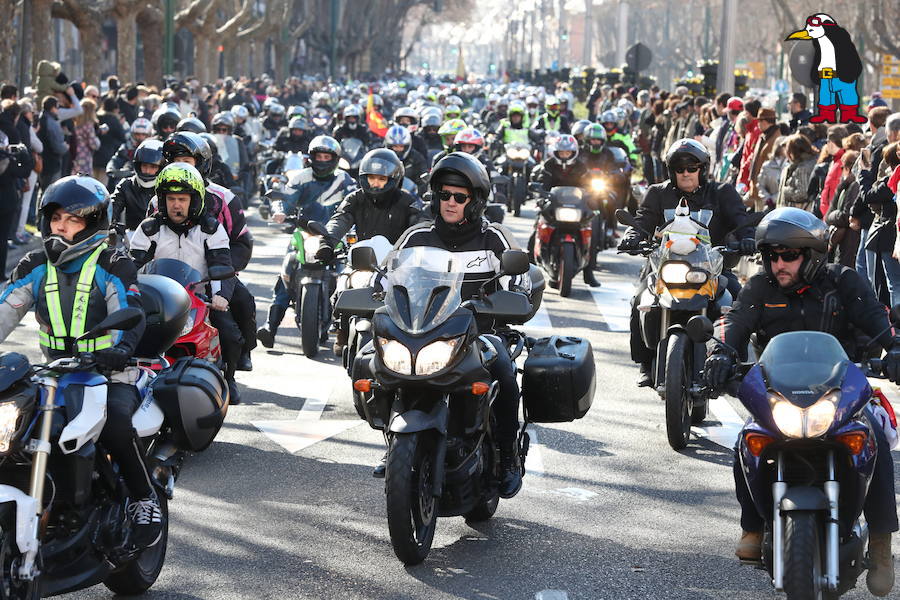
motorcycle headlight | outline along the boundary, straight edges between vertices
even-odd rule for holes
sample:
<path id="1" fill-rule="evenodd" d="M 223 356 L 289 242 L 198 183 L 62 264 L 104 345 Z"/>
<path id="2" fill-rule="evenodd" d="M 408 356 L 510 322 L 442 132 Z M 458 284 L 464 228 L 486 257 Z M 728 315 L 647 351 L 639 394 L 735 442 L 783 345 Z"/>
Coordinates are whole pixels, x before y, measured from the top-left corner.
<path id="1" fill-rule="evenodd" d="M 348 280 L 350 289 L 355 289 L 369 286 L 372 276 L 372 272 L 365 270 L 358 270 L 351 273 Z"/>
<path id="2" fill-rule="evenodd" d="M 705 283 L 708 279 L 708 275 L 706 272 L 698 270 L 690 270 L 685 275 L 685 279 L 687 283 L 696 284 L 701 284 Z"/>
<path id="3" fill-rule="evenodd" d="M 439 371 L 447 367 L 453 357 L 456 350 L 460 342 L 460 337 L 448 340 L 440 340 L 432 343 L 424 347 L 416 356 L 416 375 L 428 375 Z"/>
<path id="4" fill-rule="evenodd" d="M 577 208 L 565 207 L 558 207 L 555 212 L 555 219 L 559 222 L 577 222 L 581 221 L 581 210 Z"/>
<path id="5" fill-rule="evenodd" d="M 304 249 L 306 262 L 311 263 L 316 262 L 315 256 L 321 246 L 322 236 L 314 236 L 305 236 L 304 241 Z"/>
<path id="6" fill-rule="evenodd" d="M 780 431 L 788 437 L 799 438 L 803 437 L 803 425 L 804 417 L 802 409 L 794 405 L 784 398 L 783 400 L 776 401 L 772 409 L 773 418 Z"/>
<path id="7" fill-rule="evenodd" d="M 688 264 L 676 262 L 670 262 L 663 265 L 660 270 L 660 276 L 663 281 L 668 284 L 682 284 L 687 282 L 687 277 L 690 267 Z"/>
<path id="8" fill-rule="evenodd" d="M 16 432 L 19 415 L 19 409 L 15 401 L 0 404 L 0 453 L 4 452 L 8 452 L 12 444 L 14 436 Z"/>
<path id="9" fill-rule="evenodd" d="M 189 335 L 193 329 L 195 322 L 197 313 L 197 309 L 191 309 L 189 313 L 188 318 L 179 335 L 179 337 L 183 337 Z"/>
<path id="10" fill-rule="evenodd" d="M 591 187 L 592 191 L 597 192 L 603 192 L 606 188 L 606 183 L 604 180 L 597 178 L 591 180 Z"/>
<path id="11" fill-rule="evenodd" d="M 806 437 L 817 437 L 827 432 L 834 420 L 839 392 L 833 392 L 826 395 L 806 410 Z"/>
<path id="12" fill-rule="evenodd" d="M 412 359 L 410 351 L 401 343 L 397 341 L 384 338 L 378 338 L 378 342 L 381 348 L 383 362 L 387 368 L 399 374 L 408 375 L 412 374 Z"/>

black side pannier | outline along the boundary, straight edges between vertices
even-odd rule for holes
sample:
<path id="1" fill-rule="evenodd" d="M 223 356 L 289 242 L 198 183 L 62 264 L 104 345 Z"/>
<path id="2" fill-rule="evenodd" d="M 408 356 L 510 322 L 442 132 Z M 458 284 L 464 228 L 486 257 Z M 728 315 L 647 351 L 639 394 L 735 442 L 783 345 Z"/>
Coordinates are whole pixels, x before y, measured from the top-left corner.
<path id="1" fill-rule="evenodd" d="M 583 417 L 592 405 L 595 388 L 595 368 L 592 347 L 587 340 L 575 337 L 552 336 L 538 339 L 525 362 L 522 392 L 526 421 L 538 423 L 569 422 Z"/>
<path id="2" fill-rule="evenodd" d="M 166 422 L 172 428 L 174 444 L 181 450 L 194 451 L 202 451 L 210 445 L 217 434 L 226 416 L 228 401 L 228 387 L 220 371 L 211 363 L 205 360 L 192 357 L 184 357 L 177 360 L 172 367 L 162 371 L 152 384 L 154 398 L 165 414 Z"/>

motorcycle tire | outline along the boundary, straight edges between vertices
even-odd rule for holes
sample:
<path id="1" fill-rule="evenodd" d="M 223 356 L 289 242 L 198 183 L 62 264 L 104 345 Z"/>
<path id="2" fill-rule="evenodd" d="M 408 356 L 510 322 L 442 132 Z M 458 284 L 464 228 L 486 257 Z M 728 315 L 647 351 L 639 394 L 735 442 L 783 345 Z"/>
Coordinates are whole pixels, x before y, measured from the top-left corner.
<path id="1" fill-rule="evenodd" d="M 321 288 L 317 285 L 308 285 L 304 287 L 301 303 L 301 345 L 304 355 L 309 358 L 313 358 L 318 354 L 320 338 L 320 314 Z"/>
<path id="2" fill-rule="evenodd" d="M 162 493 L 157 493 L 163 520 L 162 532 L 159 541 L 154 545 L 144 550 L 137 556 L 111 575 L 103 582 L 106 587 L 118 595 L 139 595 L 145 593 L 155 582 L 163 567 L 166 555 L 168 535 L 168 512 L 167 497 Z"/>
<path id="3" fill-rule="evenodd" d="M 479 522 L 488 520 L 493 517 L 498 507 L 500 497 L 496 485 L 491 486 L 489 482 L 485 482 L 485 489 L 483 494 L 479 501 L 473 509 L 463 515 L 467 522 Z M 486 474 L 491 474 L 490 479 L 496 480 L 496 474 L 494 474 L 494 454 L 495 450 L 492 442 L 484 444 L 485 452 L 483 456 L 484 467 L 482 471 Z"/>
<path id="4" fill-rule="evenodd" d="M 784 542 L 784 590 L 788 600 L 816 600 L 834 598 L 839 596 L 826 593 L 821 584 L 823 556 L 822 558 L 820 535 L 821 528 L 816 512 L 788 512 L 785 517 Z"/>
<path id="5" fill-rule="evenodd" d="M 561 297 L 569 297 L 571 294 L 572 285 L 575 274 L 576 264 L 576 254 L 574 245 L 570 243 L 567 243 L 562 246 L 558 269 L 559 292 Z"/>
<path id="6" fill-rule="evenodd" d="M 427 432 L 395 434 L 391 442 L 387 461 L 385 481 L 387 514 L 389 533 L 395 555 L 406 565 L 418 564 L 424 561 L 430 551 L 437 524 L 438 500 L 433 494 L 433 477 L 435 469 L 433 453 L 434 436 Z"/>
<path id="7" fill-rule="evenodd" d="M 687 445 L 690 438 L 691 414 L 693 403 L 689 390 L 691 384 L 692 362 L 692 343 L 685 333 L 675 332 L 667 340 L 665 379 L 665 408 L 667 437 L 670 445 L 676 451 L 684 449 Z"/>
<path id="8" fill-rule="evenodd" d="M 516 179 L 513 194 L 513 214 L 517 217 L 521 216 L 521 207 L 525 200 L 526 194 L 526 186 L 524 177 L 521 176 Z"/>
<path id="9" fill-rule="evenodd" d="M 2 580 L 0 580 L 0 598 L 11 600 L 37 600 L 41 599 L 40 586 L 40 577 L 30 582 L 16 580 L 12 581 L 9 575 L 13 567 L 13 563 L 19 560 L 20 555 L 15 538 L 15 529 L 16 515 L 14 503 L 8 503 L 0 506 L 0 565 L 3 569 Z M 43 571 L 40 552 L 37 558 L 38 562 L 37 567 Z"/>

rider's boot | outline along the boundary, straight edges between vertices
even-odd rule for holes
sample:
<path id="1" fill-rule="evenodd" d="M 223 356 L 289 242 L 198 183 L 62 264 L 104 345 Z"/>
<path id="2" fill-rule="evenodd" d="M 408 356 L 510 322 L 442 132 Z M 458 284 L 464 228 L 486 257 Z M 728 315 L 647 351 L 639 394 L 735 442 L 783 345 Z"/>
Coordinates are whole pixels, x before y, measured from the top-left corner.
<path id="1" fill-rule="evenodd" d="M 268 320 L 266 325 L 257 331 L 257 339 L 267 348 L 273 348 L 275 336 L 286 311 L 286 308 L 276 304 L 270 306 L 268 314 Z"/>

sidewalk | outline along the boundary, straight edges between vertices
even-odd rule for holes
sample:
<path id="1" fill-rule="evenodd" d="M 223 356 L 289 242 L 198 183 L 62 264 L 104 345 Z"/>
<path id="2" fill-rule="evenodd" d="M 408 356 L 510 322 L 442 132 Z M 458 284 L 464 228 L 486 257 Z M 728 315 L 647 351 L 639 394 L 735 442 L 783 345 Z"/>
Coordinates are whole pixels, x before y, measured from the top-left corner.
<path id="1" fill-rule="evenodd" d="M 34 235 L 28 243 L 20 246 L 16 246 L 8 250 L 6 268 L 6 275 L 9 276 L 14 268 L 26 253 L 41 247 L 41 239 L 39 235 Z M 6 285 L 0 285 L 0 289 Z"/>

